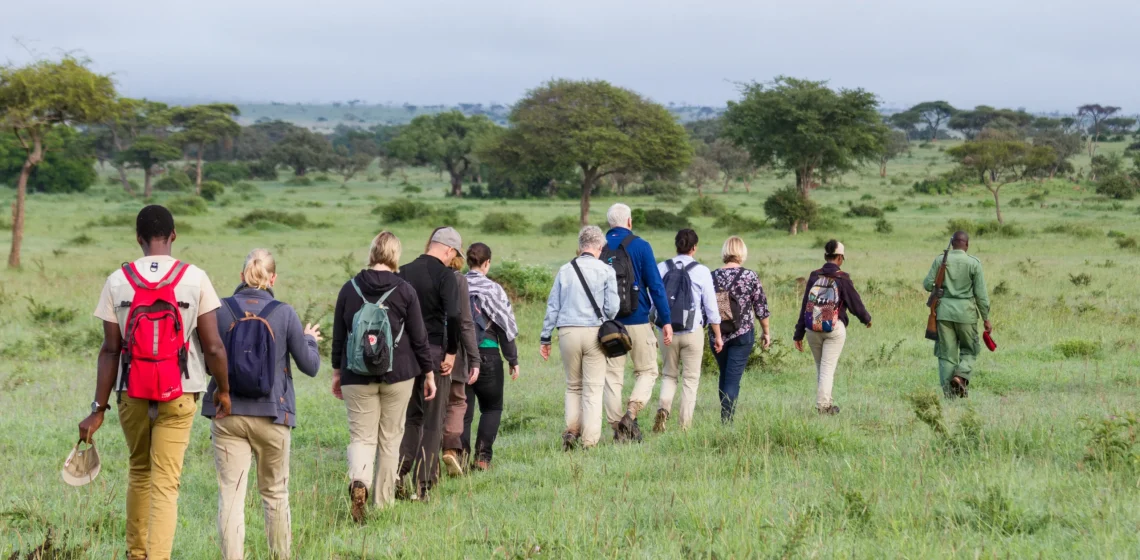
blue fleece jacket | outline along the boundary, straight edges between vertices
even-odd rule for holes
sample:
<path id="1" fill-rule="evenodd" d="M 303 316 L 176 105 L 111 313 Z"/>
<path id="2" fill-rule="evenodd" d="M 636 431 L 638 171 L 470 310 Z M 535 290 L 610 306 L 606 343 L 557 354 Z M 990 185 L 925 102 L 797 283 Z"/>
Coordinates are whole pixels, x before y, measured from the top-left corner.
<path id="1" fill-rule="evenodd" d="M 639 287 L 639 301 L 637 310 L 629 316 L 617 318 L 625 325 L 639 325 L 649 323 L 649 315 L 651 304 L 657 308 L 661 324 L 670 324 L 669 304 L 650 243 L 639 237 L 627 247 L 635 273 L 635 285 Z M 624 239 L 632 233 L 629 229 L 619 227 L 610 229 L 606 235 L 610 250 L 616 250 Z"/>

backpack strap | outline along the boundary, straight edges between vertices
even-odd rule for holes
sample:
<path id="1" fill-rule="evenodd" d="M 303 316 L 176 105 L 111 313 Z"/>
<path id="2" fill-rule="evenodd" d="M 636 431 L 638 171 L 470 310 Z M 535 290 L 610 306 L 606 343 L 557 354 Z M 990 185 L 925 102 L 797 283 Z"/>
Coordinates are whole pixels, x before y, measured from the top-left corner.
<path id="1" fill-rule="evenodd" d="M 234 297 L 222 298 L 222 302 L 232 314 L 235 322 L 244 317 L 244 313 Z"/>
<path id="2" fill-rule="evenodd" d="M 377 300 L 376 304 L 379 305 L 383 304 L 391 295 L 396 290 L 398 286 L 394 287 L 386 292 Z"/>
<path id="3" fill-rule="evenodd" d="M 174 265 L 170 271 L 155 287 L 158 288 L 163 288 L 169 285 L 177 286 L 190 265 L 176 260 Z"/>
<path id="4" fill-rule="evenodd" d="M 691 271 L 694 268 L 700 264 L 695 260 L 690 263 L 684 267 L 683 271 L 687 273 Z"/>
<path id="5" fill-rule="evenodd" d="M 576 273 L 584 289 L 593 308 L 599 319 L 604 322 L 606 321 L 604 315 L 599 307 L 585 278 L 575 259 L 570 262 Z"/>
<path id="6" fill-rule="evenodd" d="M 349 281 L 356 292 L 361 298 L 365 303 L 370 303 L 364 295 L 355 280 L 355 277 Z"/>
<path id="7" fill-rule="evenodd" d="M 619 247 L 627 251 L 628 254 L 628 248 L 631 243 L 639 237 L 631 233 L 627 236 L 620 242 Z"/>
<path id="8" fill-rule="evenodd" d="M 264 306 L 262 310 L 257 316 L 261 318 L 267 320 L 270 316 L 275 311 L 282 305 L 280 301 L 276 300 L 272 300 Z"/>
<path id="9" fill-rule="evenodd" d="M 175 260 L 174 265 L 162 279 L 153 283 L 146 280 L 137 269 L 134 262 L 125 264 L 122 268 L 129 283 L 136 289 L 142 289 L 151 290 L 160 289 L 172 284 L 177 285 L 187 270 L 189 265 Z"/>

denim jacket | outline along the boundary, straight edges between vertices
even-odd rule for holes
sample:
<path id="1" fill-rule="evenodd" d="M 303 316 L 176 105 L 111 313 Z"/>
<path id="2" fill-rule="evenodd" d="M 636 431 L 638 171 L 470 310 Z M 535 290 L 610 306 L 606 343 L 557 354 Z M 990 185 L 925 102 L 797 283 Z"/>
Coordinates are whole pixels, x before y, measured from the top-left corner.
<path id="1" fill-rule="evenodd" d="M 599 326 L 604 322 L 595 312 L 572 265 L 568 263 L 562 266 L 558 272 L 548 299 L 541 339 L 542 344 L 549 344 L 554 328 L 567 327 L 592 327 Z M 575 259 L 587 282 L 596 302 L 601 309 L 606 320 L 614 319 L 619 309 L 616 274 L 612 268 L 590 254 L 583 254 Z"/>

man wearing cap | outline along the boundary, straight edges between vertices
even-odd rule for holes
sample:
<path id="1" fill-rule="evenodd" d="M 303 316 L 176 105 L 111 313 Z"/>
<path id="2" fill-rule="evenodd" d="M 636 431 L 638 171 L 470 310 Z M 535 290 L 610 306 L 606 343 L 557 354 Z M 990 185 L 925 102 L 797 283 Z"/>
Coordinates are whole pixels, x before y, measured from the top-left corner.
<path id="1" fill-rule="evenodd" d="M 992 325 L 989 319 L 990 303 L 980 260 L 967 253 L 969 246 L 969 235 L 962 230 L 952 234 L 951 249 L 946 256 L 946 269 L 937 310 L 937 327 L 938 339 L 935 344 L 935 355 L 938 359 L 940 381 L 945 395 L 952 398 L 967 397 L 970 378 L 979 349 L 978 318 L 982 319 L 986 333 L 992 332 Z M 935 259 L 929 272 L 924 281 L 925 290 L 932 293 L 935 288 L 935 279 L 944 258 L 940 253 Z"/>
<path id="2" fill-rule="evenodd" d="M 452 381 L 449 373 L 454 363 L 460 337 L 460 310 L 459 291 L 455 273 L 446 265 L 464 252 L 459 232 L 449 226 L 436 229 L 430 237 L 426 253 L 400 268 L 398 274 L 416 290 L 432 353 L 432 360 L 441 375 L 437 385 L 437 395 L 449 395 Z M 397 497 L 405 499 L 412 497 L 412 491 L 403 485 L 403 478 L 414 470 L 413 477 L 415 496 L 424 501 L 428 499 L 431 487 L 438 481 L 440 446 L 448 399 L 442 397 L 425 402 L 422 389 L 423 377 L 418 377 L 409 403 L 405 430 L 400 452 L 400 482 L 397 486 Z"/>

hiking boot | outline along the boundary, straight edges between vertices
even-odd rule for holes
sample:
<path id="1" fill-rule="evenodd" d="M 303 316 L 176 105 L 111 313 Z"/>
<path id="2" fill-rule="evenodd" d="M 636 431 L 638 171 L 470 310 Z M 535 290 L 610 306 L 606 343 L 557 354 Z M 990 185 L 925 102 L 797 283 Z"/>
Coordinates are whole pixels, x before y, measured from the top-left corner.
<path id="1" fill-rule="evenodd" d="M 953 376 L 950 382 L 950 392 L 954 397 L 963 398 L 968 398 L 968 382 L 960 376 Z"/>
<path id="2" fill-rule="evenodd" d="M 615 436 L 615 441 L 630 441 L 640 443 L 642 440 L 642 435 L 637 420 L 628 413 L 626 413 L 619 423 L 616 432 L 623 435 L 623 440 L 618 440 Z"/>
<path id="3" fill-rule="evenodd" d="M 429 503 L 431 498 L 430 487 L 425 485 L 421 485 L 418 492 L 413 499 L 414 500 L 420 503 L 425 504 Z"/>
<path id="4" fill-rule="evenodd" d="M 826 407 L 820 408 L 817 409 L 819 414 L 828 415 L 838 415 L 840 411 L 840 407 L 834 404 Z"/>
<path id="5" fill-rule="evenodd" d="M 368 491 L 365 485 L 362 481 L 353 481 L 350 486 L 351 510 L 351 516 L 354 522 L 362 526 L 365 519 L 365 508 L 368 495 Z"/>
<path id="6" fill-rule="evenodd" d="M 659 409 L 656 415 L 653 430 L 654 433 L 664 433 L 666 429 L 666 424 L 669 415 L 669 411 L 665 409 Z"/>
<path id="7" fill-rule="evenodd" d="M 570 431 L 567 431 L 562 434 L 563 450 L 564 452 L 568 452 L 572 450 L 577 446 L 578 440 L 578 435 Z M 615 433 L 615 439 L 616 437 L 616 431 Z"/>
<path id="8" fill-rule="evenodd" d="M 490 470 L 490 462 L 486 460 L 480 460 L 476 461 L 471 467 L 475 470 L 484 472 Z"/>
<path id="9" fill-rule="evenodd" d="M 450 477 L 458 477 L 464 474 L 461 460 L 458 453 L 454 450 L 445 450 L 442 454 L 442 460 Z"/>

